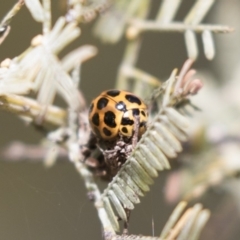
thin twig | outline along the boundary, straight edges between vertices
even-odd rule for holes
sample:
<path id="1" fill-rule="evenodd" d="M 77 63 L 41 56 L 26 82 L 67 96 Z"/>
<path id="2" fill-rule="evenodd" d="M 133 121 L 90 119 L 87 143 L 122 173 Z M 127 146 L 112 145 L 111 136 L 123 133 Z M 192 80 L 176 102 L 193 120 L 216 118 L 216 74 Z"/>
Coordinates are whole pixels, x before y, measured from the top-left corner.
<path id="1" fill-rule="evenodd" d="M 0 24 L 0 28 L 5 27 L 9 25 L 12 19 L 19 11 L 24 4 L 24 0 L 19 0 L 12 8 L 3 19 Z"/>
<path id="2" fill-rule="evenodd" d="M 10 144 L 0 149 L 0 154 L 1 158 L 0 158 L 2 161 L 15 162 L 27 161 L 30 162 L 42 162 L 48 151 L 48 147 L 41 145 L 36 145 L 30 144 L 32 145 L 22 143 L 22 142 L 15 141 Z M 68 161 L 67 156 L 67 152 L 64 148 L 60 148 L 58 152 L 58 160 L 67 161 Z"/>
<path id="3" fill-rule="evenodd" d="M 175 22 L 163 24 L 161 24 L 155 21 L 148 20 L 146 21 L 138 19 L 133 19 L 130 21 L 130 25 L 131 25 L 137 29 L 139 33 L 146 31 L 151 31 L 172 32 L 184 32 L 188 30 L 191 30 L 195 32 L 202 32 L 208 30 L 217 33 L 229 33 L 235 30 L 231 27 L 223 25 L 203 24 L 194 25 L 182 23 L 183 22 Z"/>
<path id="4" fill-rule="evenodd" d="M 20 115 L 20 116 L 29 117 L 29 120 L 34 120 L 43 110 L 44 106 L 43 106 L 36 101 L 35 100 L 17 95 L 11 94 L 1 94 L 0 97 L 0 109 L 4 110 Z M 51 106 L 47 107 L 45 116 L 44 117 L 43 122 L 49 123 L 57 126 L 61 126 L 65 124 L 66 118 L 66 111 L 56 106 Z"/>
<path id="5" fill-rule="evenodd" d="M 43 0 L 44 15 L 43 28 L 43 33 L 44 35 L 50 32 L 52 23 L 50 22 L 52 22 L 51 17 L 52 16 L 51 13 L 51 0 Z"/>
<path id="6" fill-rule="evenodd" d="M 0 46 L 4 40 L 5 40 L 8 35 L 10 31 L 10 26 L 9 26 L 12 19 L 19 11 L 24 4 L 24 2 L 23 0 L 19 0 L 12 8 L 3 19 L 0 24 Z"/>
<path id="7" fill-rule="evenodd" d="M 83 162 L 84 157 L 79 150 L 79 146 L 86 144 L 90 135 L 90 131 L 89 127 L 86 127 L 87 116 L 86 112 L 83 112 L 78 115 L 74 115 L 79 119 L 80 126 L 79 127 L 79 131 L 78 135 L 73 134 L 71 139 L 67 142 L 66 146 L 68 150 L 69 154 L 69 158 L 73 163 L 75 167 L 83 179 L 89 196 L 94 201 L 94 205 L 96 209 L 103 228 L 103 234 L 105 240 L 110 240 L 116 235 L 114 230 L 110 222 L 102 201 L 101 193 L 96 183 L 93 175 Z M 68 123 L 75 128 L 73 123 Z M 71 118 L 70 121 L 74 121 L 74 118 Z M 76 143 L 76 138 L 78 140 Z M 80 136 L 80 138 L 77 137 Z"/>
<path id="8" fill-rule="evenodd" d="M 179 218 L 180 214 L 181 215 L 187 204 L 187 202 L 183 201 L 181 202 L 180 202 L 174 210 L 169 219 L 165 225 L 161 233 L 160 238 L 164 239 L 169 233 L 170 231 L 176 223 Z"/>

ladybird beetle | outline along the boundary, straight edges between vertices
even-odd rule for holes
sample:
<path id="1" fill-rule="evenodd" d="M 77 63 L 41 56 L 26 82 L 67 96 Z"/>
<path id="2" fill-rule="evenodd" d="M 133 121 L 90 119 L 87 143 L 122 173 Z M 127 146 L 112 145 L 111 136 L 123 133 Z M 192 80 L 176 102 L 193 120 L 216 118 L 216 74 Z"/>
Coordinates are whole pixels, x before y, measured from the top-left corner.
<path id="1" fill-rule="evenodd" d="M 124 136 L 129 138 L 133 136 L 134 132 L 134 126 L 135 116 L 139 116 L 139 137 L 146 131 L 147 113 L 147 107 L 142 100 L 135 95 L 131 93 L 126 91 L 114 90 L 103 91 L 97 98 L 95 98 L 92 102 L 90 106 L 89 113 L 89 120 L 93 133 L 102 139 L 110 141 L 116 139 L 120 135 Z"/>

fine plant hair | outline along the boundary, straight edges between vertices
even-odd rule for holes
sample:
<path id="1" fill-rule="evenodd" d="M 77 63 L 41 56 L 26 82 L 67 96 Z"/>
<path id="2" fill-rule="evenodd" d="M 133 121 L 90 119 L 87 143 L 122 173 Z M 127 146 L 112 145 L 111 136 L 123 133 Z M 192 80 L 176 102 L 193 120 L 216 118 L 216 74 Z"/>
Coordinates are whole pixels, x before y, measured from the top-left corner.
<path id="1" fill-rule="evenodd" d="M 217 185 L 224 186 L 230 193 L 233 189 L 229 183 L 224 185 L 226 180 L 236 180 L 240 168 L 239 159 L 239 134 L 225 131 L 217 138 L 199 135 L 200 127 L 195 125 L 193 118 L 199 112 L 198 101 L 192 102 L 203 89 L 210 86 L 203 86 L 202 80 L 195 76 L 196 71 L 192 67 L 200 54 L 199 42 L 202 43 L 204 55 L 207 61 L 214 59 L 216 50 L 214 36 L 220 33 L 229 33 L 234 30 L 230 26 L 202 22 L 215 2 L 214 0 L 195 0 L 183 20 L 175 21 L 179 9 L 185 2 L 178 0 L 162 0 L 153 18 L 149 18 L 152 2 L 147 0 L 58 0 L 65 5 L 63 14 L 53 21 L 51 0 L 19 0 L 2 19 L 0 26 L 0 45 L 7 40 L 11 30 L 11 23 L 17 19 L 22 8 L 27 8 L 33 19 L 41 24 L 42 29 L 38 36 L 33 36 L 30 46 L 16 57 L 3 60 L 0 65 L 0 109 L 14 114 L 20 120 L 35 128 L 43 134 L 46 146 L 37 145 L 13 144 L 1 150 L 1 156 L 8 161 L 17 160 L 41 161 L 47 165 L 58 164 L 59 158 L 70 161 L 81 176 L 86 188 L 87 194 L 96 210 L 102 229 L 102 238 L 106 240 L 135 239 L 144 240 L 199 239 L 202 231 L 210 218 L 210 211 L 199 201 L 209 188 Z M 107 187 L 101 191 L 96 180 L 98 177 L 93 169 L 94 162 L 87 158 L 82 150 L 90 141 L 91 131 L 88 121 L 88 105 L 85 97 L 88 93 L 82 91 L 81 82 L 88 80 L 82 78 L 82 64 L 86 61 L 91 61 L 98 53 L 97 46 L 83 45 L 66 54 L 66 47 L 70 46 L 77 39 L 81 38 L 81 28 L 93 23 L 92 38 L 98 38 L 108 46 L 115 44 L 124 39 L 126 43 L 122 59 L 119 59 L 119 65 L 114 88 L 128 90 L 143 98 L 149 109 L 149 119 L 147 129 L 115 176 L 108 183 Z M 157 236 L 143 236 L 140 231 L 136 236 L 126 232 L 121 233 L 123 226 L 126 228 L 131 219 L 129 214 L 141 200 L 159 175 L 169 169 L 165 198 L 172 202 L 178 202 L 162 230 L 158 229 Z M 137 63 L 142 57 L 140 53 L 146 32 L 157 34 L 179 33 L 183 36 L 188 57 L 178 71 L 173 65 L 168 80 L 137 67 Z M 189 180 L 176 191 L 173 185 L 181 182 L 181 176 Z M 55 100 L 57 96 L 63 100 L 66 107 L 55 105 Z M 203 113 L 203 122 L 209 123 L 207 119 Z M 237 200 L 240 194 L 232 193 Z M 175 168 L 175 180 L 171 167 Z M 91 151 L 91 157 L 98 153 Z M 207 74 L 202 74 L 204 78 L 209 78 Z M 65 49 L 65 56 L 60 55 Z M 176 192 L 171 196 L 171 190 Z M 233 185 L 240 184 L 233 181 Z M 207 97 L 211 99 L 211 94 Z M 193 202 L 197 198 L 198 202 Z"/>

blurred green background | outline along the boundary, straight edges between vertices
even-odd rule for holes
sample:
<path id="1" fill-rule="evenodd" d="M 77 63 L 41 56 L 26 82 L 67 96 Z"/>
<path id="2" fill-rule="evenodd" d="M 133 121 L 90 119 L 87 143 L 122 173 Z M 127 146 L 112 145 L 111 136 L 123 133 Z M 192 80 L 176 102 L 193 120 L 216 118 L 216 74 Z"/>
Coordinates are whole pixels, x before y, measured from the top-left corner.
<path id="1" fill-rule="evenodd" d="M 12 163 L 0 161 L 0 240 L 54 240 L 101 239 L 101 229 L 97 214 L 92 204 L 87 198 L 83 182 L 71 163 L 66 161 L 60 161 L 48 170 L 40 163 L 30 163 L 26 162 Z M 118 68 L 121 61 L 125 45 L 124 39 L 115 45 L 109 45 L 103 44 L 93 37 L 91 32 L 92 24 L 87 24 L 82 27 L 82 36 L 61 54 L 63 55 L 72 49 L 84 44 L 91 44 L 97 46 L 99 52 L 96 57 L 84 63 L 82 70 L 82 77 L 81 88 L 88 102 L 100 92 L 113 87 Z M 143 43 L 138 63 L 138 67 L 162 79 L 167 79 L 172 69 L 176 67 L 180 68 L 187 57 L 184 42 L 183 35 L 176 33 L 144 33 L 143 38 Z M 155 235 L 159 235 L 160 231 L 175 205 L 168 204 L 164 199 L 164 185 L 167 172 L 162 172 L 151 189 L 132 213 L 130 224 L 130 232 L 134 234 L 153 235 L 152 225 L 155 224 Z M 0 47 L 0 61 L 8 57 L 12 58 L 18 55 L 28 47 L 32 38 L 41 32 L 41 25 L 34 22 L 25 6 L 13 20 L 11 33 L 6 40 Z M 41 138 L 41 134 L 31 127 L 27 126 L 13 115 L 5 112 L 0 112 L 0 143 L 2 148 L 12 141 L 20 141 L 31 144 L 37 144 Z M 216 42 L 226 42 L 226 50 L 217 46 L 217 55 L 212 62 L 207 61 L 203 55 L 202 46 L 200 56 L 194 66 L 198 70 L 209 71 L 221 81 L 228 76 L 220 71 L 219 58 L 223 58 L 231 42 L 236 38 L 236 34 L 230 35 L 215 35 Z M 237 229 L 233 229 L 229 236 L 225 234 L 223 227 L 210 221 L 210 227 L 203 234 L 201 239 L 236 239 Z M 225 199 L 224 194 L 220 191 L 211 190 L 203 200 L 205 208 L 214 208 L 217 200 Z M 216 17 L 225 7 L 227 1 L 218 1 L 207 15 L 206 22 L 217 22 Z M 3 17 L 16 1 L 9 0 L 0 2 L 0 17 Z M 193 2 L 184 0 L 177 16 L 178 20 L 183 19 Z M 63 13 L 60 1 L 53 0 L 54 20 Z M 224 60 L 230 72 L 231 64 L 234 60 L 229 53 Z M 160 1 L 154 0 L 150 15 L 155 15 Z M 232 14 L 226 11 L 226 18 L 222 24 L 231 25 Z M 240 4 L 236 1 L 232 0 L 228 4 Z"/>

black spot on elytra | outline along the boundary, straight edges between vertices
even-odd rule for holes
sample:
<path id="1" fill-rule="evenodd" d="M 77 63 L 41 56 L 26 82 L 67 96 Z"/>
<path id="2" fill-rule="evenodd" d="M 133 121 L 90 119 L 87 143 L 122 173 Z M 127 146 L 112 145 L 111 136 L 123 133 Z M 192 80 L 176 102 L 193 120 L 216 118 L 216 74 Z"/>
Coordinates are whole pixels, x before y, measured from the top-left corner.
<path id="1" fill-rule="evenodd" d="M 122 118 L 121 124 L 125 126 L 126 125 L 133 125 L 134 123 L 134 121 L 128 118 Z"/>
<path id="2" fill-rule="evenodd" d="M 97 108 L 100 110 L 107 106 L 107 105 L 109 101 L 107 98 L 102 97 L 102 98 L 99 99 L 97 103 Z"/>
<path id="3" fill-rule="evenodd" d="M 92 102 L 89 108 L 89 113 L 91 113 L 94 107 L 94 104 Z"/>
<path id="4" fill-rule="evenodd" d="M 113 112 L 109 111 L 107 111 L 104 116 L 104 122 L 108 127 L 115 128 L 116 126 L 115 118 L 116 118 L 115 114 Z"/>
<path id="5" fill-rule="evenodd" d="M 129 102 L 134 103 L 138 103 L 136 104 L 141 105 L 141 100 L 137 97 L 133 95 L 129 94 L 128 93 L 125 97 Z"/>
<path id="6" fill-rule="evenodd" d="M 146 122 L 144 121 L 140 123 L 140 128 L 144 126 L 146 126 Z"/>
<path id="7" fill-rule="evenodd" d="M 105 127 L 103 129 L 103 133 L 107 136 L 111 136 L 112 132 Z"/>
<path id="8" fill-rule="evenodd" d="M 132 109 L 132 112 L 134 116 L 136 116 L 140 114 L 140 113 L 139 109 Z"/>
<path id="9" fill-rule="evenodd" d="M 122 130 L 122 132 L 127 133 L 128 133 L 128 131 L 126 127 L 123 127 Z"/>
<path id="10" fill-rule="evenodd" d="M 92 121 L 94 125 L 99 126 L 99 114 L 97 113 L 95 113 L 92 118 Z"/>
<path id="11" fill-rule="evenodd" d="M 141 111 L 141 113 L 145 118 L 146 116 L 146 115 L 144 111 Z"/>
<path id="12" fill-rule="evenodd" d="M 115 97 L 119 95 L 120 93 L 120 91 L 118 90 L 109 90 L 108 92 L 107 90 L 107 95 L 112 96 L 110 97 Z"/>
<path id="13" fill-rule="evenodd" d="M 124 103 L 124 102 L 121 101 L 117 103 L 115 107 L 120 111 L 126 112 L 127 111 L 126 106 Z"/>

